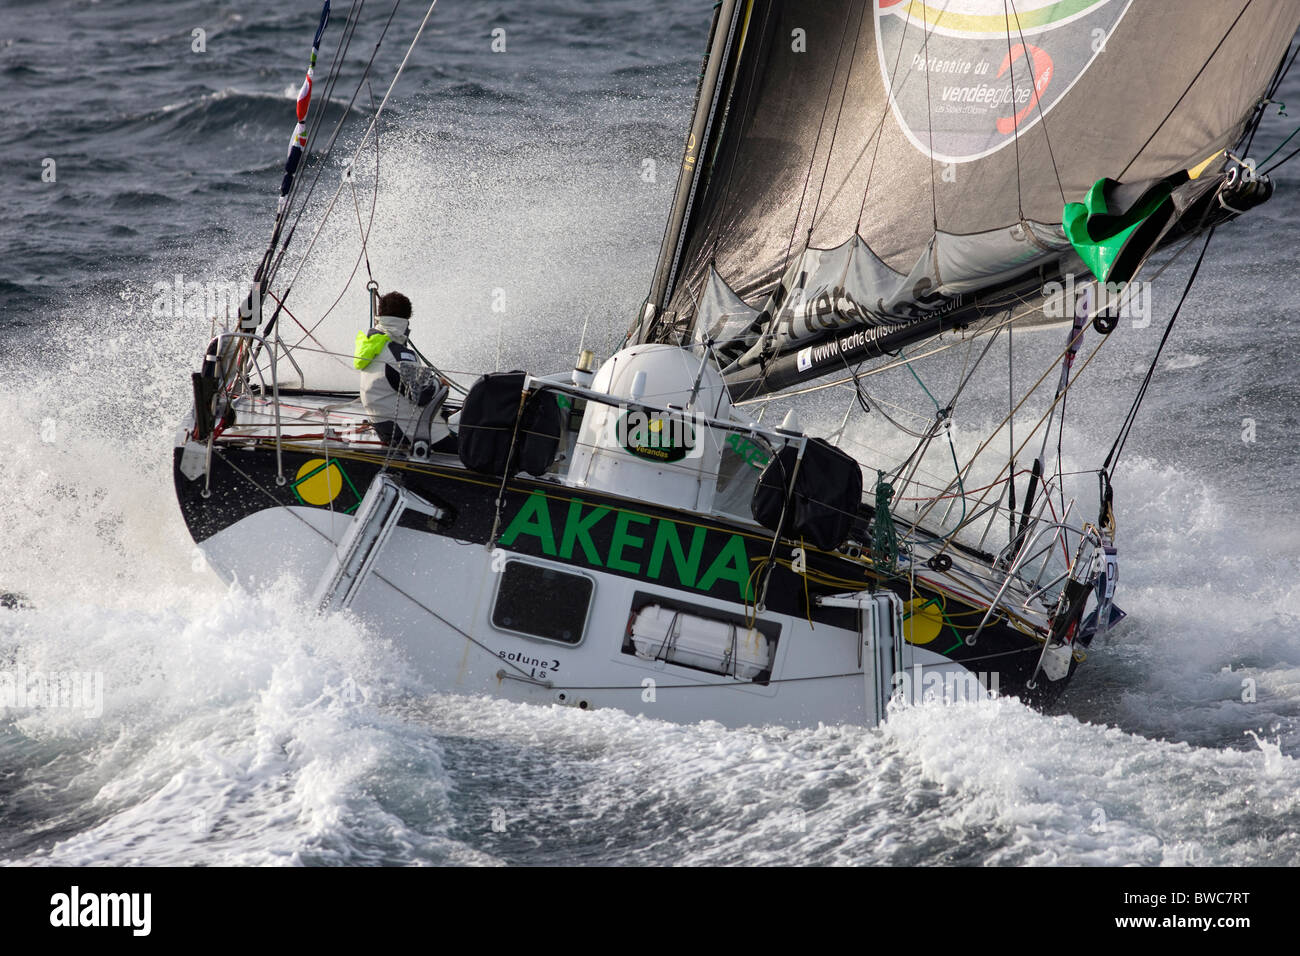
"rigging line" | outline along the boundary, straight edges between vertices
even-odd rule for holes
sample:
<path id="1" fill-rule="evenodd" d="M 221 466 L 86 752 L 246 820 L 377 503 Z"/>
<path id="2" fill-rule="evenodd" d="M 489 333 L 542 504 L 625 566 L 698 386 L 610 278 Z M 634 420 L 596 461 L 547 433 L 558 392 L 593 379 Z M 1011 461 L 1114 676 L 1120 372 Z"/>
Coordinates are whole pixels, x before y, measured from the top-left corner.
<path id="1" fill-rule="evenodd" d="M 887 406 L 904 415 L 909 415 L 928 424 L 933 420 L 933 415 L 925 415 L 914 410 L 879 398 L 869 392 L 863 386 L 862 393 L 869 405 L 873 403 L 877 406 Z M 746 400 L 742 403 L 735 404 L 750 404 L 766 406 L 769 402 L 792 393 L 782 393 L 777 396 L 764 396 Z M 853 382 L 852 378 L 847 378 L 832 384 L 852 389 Z M 854 368 L 848 368 L 850 376 L 855 375 Z M 859 371 L 855 374 L 860 378 L 866 374 Z M 920 437 L 921 433 L 915 432 L 912 437 Z M 864 362 L 859 362 L 858 369 Z M 899 426 L 903 431 L 908 430 Z"/>
<path id="2" fill-rule="evenodd" d="M 345 284 L 334 301 L 317 319 L 310 330 L 305 330 L 309 337 L 323 323 L 339 304 L 349 290 L 364 256 L 369 279 L 374 281 L 368 257 L 368 238 L 372 229 L 377 205 L 380 176 L 380 139 L 376 131 L 375 142 L 375 178 L 370 215 L 367 225 L 362 226 L 360 209 L 350 167 L 345 179 L 351 186 L 359 229 L 361 234 L 361 250 Z M 296 344 L 287 347 L 288 352 L 300 347 L 305 339 L 300 339 Z M 371 106 L 374 107 L 373 92 L 370 90 Z M 364 79 L 369 89 L 368 80 Z"/>
<path id="3" fill-rule="evenodd" d="M 1083 371 L 1092 360 L 1105 342 L 1109 340 L 1109 335 L 1102 338 L 1075 375 L 1067 384 L 1066 389 L 1058 392 L 1052 403 L 1014 453 L 1012 458 L 1016 458 L 1051 414 L 1053 415 L 1061 397 L 1077 383 Z M 1050 363 L 1039 378 L 1010 412 L 1008 418 L 1021 408 L 1058 366 L 1070 349 L 1069 345 Z M 964 473 L 969 472 L 975 462 L 992 441 L 1008 419 L 1004 418 L 970 458 L 962 470 Z M 914 520 L 914 524 L 919 524 L 933 508 L 933 504 Z M 945 541 L 945 546 L 962 529 L 963 525 L 958 525 Z M 950 482 L 942 492 L 946 495 L 952 488 L 954 483 Z M 983 504 L 984 496 L 976 504 L 976 511 Z M 996 476 L 1000 478 L 1006 466 Z"/>
<path id="4" fill-rule="evenodd" d="M 901 496 L 895 499 L 901 501 L 931 501 L 936 499 L 945 500 L 956 497 L 955 495 L 929 495 L 917 497 L 905 497 Z M 980 487 L 967 490 L 969 494 L 986 491 L 1005 483 L 1014 476 L 1009 476 Z M 1015 476 L 1029 473 L 1029 469 L 1021 469 L 1015 473 Z M 933 487 L 923 485 L 919 482 L 913 482 L 920 487 Z M 927 471 L 926 475 L 934 475 Z M 1094 472 L 1087 472 L 1087 474 L 1094 474 Z"/>
<path id="5" fill-rule="evenodd" d="M 432 0 L 422 22 L 396 71 L 384 97 L 350 160 L 346 165 L 349 169 L 354 167 L 371 134 L 375 129 L 396 85 L 408 63 L 415 46 L 420 39 L 439 0 Z M 344 182 L 341 180 L 327 206 L 310 240 L 286 289 L 285 298 L 294 284 L 315 245 L 344 186 Z M 375 54 L 383 38 L 382 34 L 380 40 L 376 45 Z M 391 13 L 389 23 L 385 25 L 385 34 L 391 22 Z M 394 14 L 400 1 L 398 0 L 393 9 Z"/>
<path id="6" fill-rule="evenodd" d="M 1042 129 L 1045 141 L 1063 205 L 1067 202 L 1051 143 L 1041 97 L 1037 96 L 1036 81 L 1031 72 L 1031 87 L 1035 90 L 1034 94 L 1039 113 L 1039 124 Z M 1026 51 L 1026 62 L 1032 62 L 1028 54 L 1028 45 L 1025 40 L 1023 29 L 1018 12 L 1015 9 L 1015 0 L 1010 0 L 1012 13 L 1016 15 L 1016 23 L 1021 45 Z M 1016 123 L 1017 129 L 1020 123 Z"/>
<path id="7" fill-rule="evenodd" d="M 856 58 L 856 53 L 860 43 L 863 20 L 868 6 L 862 3 L 861 8 L 863 12 L 860 16 L 857 29 L 854 35 L 854 41 L 835 122 L 817 195 L 813 205 L 809 228 L 810 238 L 820 205 L 820 201 L 828 174 L 844 106 L 851 83 L 852 73 Z"/>
<path id="8" fill-rule="evenodd" d="M 282 299 L 289 295 L 317 240 L 336 202 L 345 182 L 353 188 L 355 204 L 355 187 L 352 174 L 356 161 L 365 145 L 365 136 L 362 141 L 352 159 L 345 164 L 345 174 L 329 203 L 313 235 L 309 244 L 282 295 Z M 397 0 L 391 11 L 388 19 L 344 112 L 336 126 L 330 142 L 317 169 L 317 174 L 312 183 L 311 189 L 313 190 L 324 168 L 326 158 L 329 154 L 340 131 L 344 120 L 350 112 L 363 83 L 369 89 L 368 77 L 371 67 L 401 1 Z M 367 253 L 368 230 L 362 236 L 362 253 L 356 261 L 342 290 L 324 314 L 320 316 L 312 326 L 312 330 L 316 329 L 340 302 L 350 286 L 360 264 L 362 255 Z M 374 211 L 377 204 L 378 180 L 378 135 L 376 131 L 376 177 L 374 197 L 372 203 L 371 220 L 373 224 Z M 276 264 L 277 271 L 296 229 L 298 220 L 295 220 L 294 228 L 286 239 Z M 299 220 L 307 207 L 305 199 L 299 211 Z M 366 262 L 368 273 L 370 268 L 367 255 Z M 371 125 L 378 119 L 377 111 Z M 371 102 L 373 108 L 373 93 L 371 92 Z M 310 190 L 307 199 L 312 194 Z"/>
<path id="9" fill-rule="evenodd" d="M 304 337 L 300 340 L 299 344 L 292 347 L 286 347 L 286 355 L 291 351 L 300 347 L 302 342 L 309 339 L 321 347 L 318 349 L 304 349 L 304 351 L 320 352 L 332 357 L 346 368 L 352 368 L 349 364 L 342 361 L 344 357 L 351 357 L 328 350 L 303 324 L 280 300 L 275 297 L 274 293 L 268 292 L 268 296 L 277 304 L 304 333 Z"/>
<path id="10" fill-rule="evenodd" d="M 1281 84 L 1295 62 L 1296 54 L 1300 52 L 1300 44 L 1292 51 L 1289 44 L 1288 51 L 1284 52 L 1262 99 L 1256 104 L 1255 113 L 1250 123 L 1248 135 L 1243 137 L 1245 146 L 1236 151 L 1243 157 L 1248 157 L 1253 142 L 1263 122 L 1267 106 L 1271 102 Z M 1258 165 L 1262 166 L 1285 145 L 1285 141 Z M 1278 110 L 1285 116 L 1284 109 Z M 1287 53 L 1291 54 L 1289 63 Z"/>
<path id="11" fill-rule="evenodd" d="M 370 217 L 367 225 L 363 228 L 354 178 L 352 174 L 348 176 L 361 237 L 362 253 L 364 257 L 369 279 L 373 282 L 374 278 L 368 256 L 368 239 L 373 223 L 377 202 L 380 179 L 380 134 L 377 129 L 374 137 L 375 149 L 375 180 Z M 367 89 L 372 109 L 375 107 L 372 87 L 367 79 Z"/>
<path id="12" fill-rule="evenodd" d="M 1014 450 L 1015 446 L 1014 433 L 1014 414 L 1010 411 L 1014 406 L 1014 369 L 1013 328 L 1008 326 L 1008 404 L 1009 412 L 1007 420 L 1009 433 L 1008 458 L 1008 465 L 1014 468 Z M 1014 488 L 1010 494 L 1014 495 Z M 1010 506 L 1014 508 L 1014 504 Z"/>
<path id="13" fill-rule="evenodd" d="M 365 0 L 360 0 L 360 5 L 354 0 L 350 7 L 329 72 L 326 77 L 319 107 L 312 119 L 312 125 L 308 137 L 308 147 L 304 152 L 304 167 L 291 185 L 285 208 L 284 222 L 288 220 L 289 211 L 293 209 L 306 176 L 306 162 L 316 160 L 316 171 L 311 184 L 282 242 L 278 254 L 273 249 L 263 262 L 269 267 L 265 279 L 268 287 L 277 272 L 287 247 L 290 242 L 336 138 L 340 127 L 351 107 L 351 103 L 345 108 L 325 149 L 316 155 L 310 151 L 310 145 L 314 143 L 332 98 L 365 4 Z"/>
<path id="14" fill-rule="evenodd" d="M 1059 476 L 1063 470 L 1063 438 L 1066 424 L 1067 396 L 1062 396 L 1060 425 L 1057 430 L 1058 434 L 1057 453 L 1057 467 L 1056 474 Z M 1064 481 L 1059 481 L 1058 486 L 1062 514 L 1065 510 Z"/>
<path id="15" fill-rule="evenodd" d="M 914 438 L 921 439 L 923 434 L 899 423 L 882 408 L 880 403 L 871 397 L 859 380 L 856 371 L 850 367 L 844 356 L 840 353 L 841 360 L 854 381 L 856 401 L 865 413 L 870 413 L 873 409 L 898 430 Z M 845 426 L 841 425 L 841 435 Z M 846 416 L 845 425 L 848 421 Z"/>
<path id="16" fill-rule="evenodd" d="M 957 473 L 958 491 L 961 501 L 962 513 L 960 521 L 964 521 L 967 515 L 967 494 L 962 480 L 960 474 L 960 467 L 955 449 L 955 445 L 952 437 L 950 424 L 945 430 L 955 471 Z"/>
<path id="17" fill-rule="evenodd" d="M 952 411 L 956 406 L 958 400 L 995 341 L 1003 326 L 1008 323 L 1002 322 L 992 329 L 992 335 L 974 366 L 967 371 L 965 363 L 963 366 L 962 377 L 948 404 L 946 411 L 940 407 L 937 401 L 923 383 L 913 367 L 913 362 L 916 357 L 909 358 L 899 349 L 899 355 L 903 357 L 905 365 L 935 406 L 937 414 L 929 432 L 923 441 L 924 451 L 919 445 L 899 469 L 896 478 L 901 475 L 901 470 L 920 452 L 922 459 L 929 444 L 937 434 L 937 430 L 945 417 L 950 417 Z M 951 343 L 954 347 L 964 341 L 969 345 L 966 361 L 969 364 L 969 355 L 976 339 L 985 329 L 975 331 L 970 338 Z M 953 448 L 954 464 L 958 474 L 959 488 L 961 483 L 960 469 L 955 460 L 955 450 Z M 950 449 L 953 443 L 949 435 Z M 911 475 L 907 481 L 911 482 Z M 988 322 L 993 321 L 991 316 Z M 919 468 L 920 461 L 916 463 Z"/>
<path id="18" fill-rule="evenodd" d="M 916 475 L 934 438 L 937 434 L 939 424 L 938 420 L 933 420 L 927 433 L 923 435 L 917 445 L 909 455 L 890 474 L 890 484 L 897 484 L 901 482 L 900 489 L 906 491 L 906 486 L 914 483 Z M 911 468 L 905 480 L 902 473 L 910 467 Z M 927 472 L 938 480 L 943 480 L 940 476 Z"/>
<path id="19" fill-rule="evenodd" d="M 349 10 L 330 71 L 327 75 L 320 106 L 313 117 L 308 142 L 314 143 L 325 116 L 349 49 L 365 4 L 365 0 L 360 0 L 360 6 L 353 0 Z M 305 176 L 295 178 L 291 186 L 288 204 L 291 208 Z M 322 156 L 317 163 L 324 161 Z"/>
<path id="20" fill-rule="evenodd" d="M 1188 296 L 1206 255 L 1216 227 L 1211 227 L 1207 233 L 1205 242 L 1189 277 L 1182 294 L 1170 318 L 1150 365 L 1117 437 L 1102 466 L 1102 470 L 1110 472 L 1112 477 L 1140 407 L 1154 374 L 1159 359 L 1182 307 Z"/>
<path id="21" fill-rule="evenodd" d="M 901 415 L 910 416 L 923 422 L 928 425 L 933 418 L 933 415 L 926 415 L 915 410 L 884 399 L 879 398 L 869 393 L 865 393 L 866 397 L 869 402 L 873 401 L 878 405 L 886 406 L 893 409 Z"/>
<path id="22" fill-rule="evenodd" d="M 899 42 L 895 62 L 890 74 L 888 87 L 883 98 L 884 102 L 879 119 L 868 143 L 875 141 L 866 183 L 863 192 L 863 197 L 855 227 L 855 234 L 860 231 L 862 219 L 865 211 L 865 206 L 883 133 L 883 128 L 889 112 L 891 98 L 907 33 L 906 21 L 899 33 Z"/>
<path id="23" fill-rule="evenodd" d="M 944 419 L 941 415 L 937 415 L 930 421 L 930 426 L 925 434 L 917 436 L 920 440 L 906 459 L 891 473 L 893 482 L 898 482 L 903 472 L 915 459 L 915 464 L 903 485 L 912 483 L 928 449 Z M 898 353 L 903 358 L 900 363 L 906 366 L 936 407 L 936 411 L 940 411 L 938 404 L 912 367 L 913 358 L 906 357 L 901 348 Z M 964 384 L 961 384 L 953 398 L 953 405 L 959 396 Z M 975 336 L 974 334 L 969 341 L 973 343 Z"/>
<path id="24" fill-rule="evenodd" d="M 955 408 L 958 400 L 973 377 L 976 371 L 988 353 L 1002 328 L 1009 327 L 1009 318 L 991 329 L 992 334 L 989 341 L 985 346 L 974 366 L 967 372 L 963 369 L 964 376 L 949 402 L 949 408 Z M 970 347 L 973 351 L 974 342 L 981 330 L 977 330 L 968 341 Z M 969 351 L 968 349 L 967 361 L 969 361 Z"/>
<path id="25" fill-rule="evenodd" d="M 860 384 L 854 369 L 850 367 L 841 350 L 837 353 L 846 370 L 853 378 L 855 389 L 855 396 L 859 405 L 866 414 L 871 410 L 864 397 L 865 391 Z M 845 421 L 847 424 L 847 417 Z"/>
<path id="26" fill-rule="evenodd" d="M 1039 420 L 1015 452 L 1017 458 L 1037 431 L 1053 414 L 1058 401 L 1064 399 L 1068 392 L 1081 378 L 1082 374 L 1100 351 L 1103 345 L 1109 340 L 1110 336 L 1105 336 L 1097 344 L 1071 380 L 1067 383 L 1066 388 L 1057 394 L 1057 398 Z M 941 551 L 946 550 L 949 544 L 963 528 L 976 518 L 980 514 L 979 510 L 987 496 L 987 491 L 976 503 L 975 512 L 967 521 L 955 527 L 951 533 L 944 541 Z M 1056 366 L 1055 361 L 1047 370 L 1029 394 L 1036 390 L 1038 386 Z M 937 500 L 916 519 L 917 524 L 924 519 L 938 502 Z M 967 464 L 968 469 L 988 444 L 987 440 Z M 1007 468 L 1005 467 L 998 472 L 997 476 L 999 480 Z M 1050 495 L 1047 500 L 1050 505 Z"/>
<path id="27" fill-rule="evenodd" d="M 1267 156 L 1258 165 L 1262 166 L 1275 156 L 1286 144 L 1300 132 L 1300 124 L 1296 129 L 1289 135 Z M 1248 152 L 1250 144 L 1248 143 L 1244 152 Z"/>
<path id="28" fill-rule="evenodd" d="M 781 270 L 783 276 L 787 268 L 804 206 L 809 185 L 829 106 L 832 97 L 844 46 L 848 33 L 847 29 L 843 29 L 835 63 L 828 84 L 827 93 L 813 149 L 810 154 L 808 168 L 800 199 L 792 225 L 792 230 Z M 846 12 L 845 23 L 851 14 L 851 5 Z M 810 240 L 812 227 L 810 222 L 809 235 Z M 815 218 L 815 207 L 811 218 Z M 805 241 L 805 249 L 809 246 Z"/>
<path id="29" fill-rule="evenodd" d="M 1015 114 L 1015 96 L 1016 92 L 1014 72 L 1014 59 L 1012 55 L 1010 21 L 1007 0 L 1003 0 L 1008 55 L 1009 81 L 1013 114 L 1012 122 L 1013 126 L 1013 143 L 1015 158 L 1018 211 L 1019 221 L 1024 222 L 1025 218 L 1023 208 L 1021 184 L 1021 168 L 1018 141 L 1019 122 Z M 1031 86 L 1033 80 L 1031 75 Z M 1017 26 L 1019 22 L 1017 17 Z"/>
<path id="30" fill-rule="evenodd" d="M 1264 170 L 1260 175 L 1268 175 L 1300 154 L 1300 146 L 1281 160 Z"/>
<path id="31" fill-rule="evenodd" d="M 1237 150 L 1243 157 L 1247 157 L 1254 140 L 1262 124 L 1268 103 L 1273 102 L 1275 96 L 1295 62 L 1297 56 L 1300 52 L 1300 43 L 1292 51 L 1289 46 L 1290 58 L 1284 53 L 1267 88 L 1264 98 L 1257 104 L 1256 113 L 1243 149 Z M 1263 165 L 1285 145 L 1285 141 L 1258 165 Z M 1285 115 L 1284 107 L 1278 111 Z"/>
<path id="32" fill-rule="evenodd" d="M 1278 91 L 1300 54 L 1300 44 L 1297 44 L 1291 52 L 1290 60 L 1286 64 L 1275 76 L 1268 89 L 1266 98 L 1272 99 Z M 1280 67 L 1282 62 L 1287 61 L 1285 52 L 1279 63 Z"/>
<path id="33" fill-rule="evenodd" d="M 909 479 L 909 484 L 914 485 L 918 492 L 931 491 L 939 491 L 948 479 L 922 466 L 919 462 Z M 895 454 L 870 445 L 851 436 L 844 436 L 844 441 L 862 449 L 881 460 L 894 460 Z M 896 494 L 893 501 L 930 501 L 936 497 L 951 498 L 956 496 L 938 496 L 931 494 L 919 494 L 915 497 Z M 887 475 L 894 476 L 900 472 L 900 466 L 892 466 L 887 469 L 879 469 L 877 465 L 877 470 L 885 470 Z M 967 489 L 967 494 L 974 494 L 983 488 Z M 917 477 L 918 474 L 934 482 L 924 481 Z"/>
<path id="34" fill-rule="evenodd" d="M 328 106 L 333 81 L 338 75 L 343 58 L 339 51 L 346 55 L 347 46 L 344 42 L 349 35 L 352 11 L 357 0 L 353 1 L 338 40 L 330 68 L 321 84 L 324 88 L 318 110 L 311 114 L 310 128 L 304 130 L 305 141 L 301 158 L 299 174 L 294 176 L 288 191 L 278 203 L 270 240 L 257 265 L 253 278 L 260 291 L 268 289 L 275 266 L 277 249 L 284 227 L 301 184 L 306 175 L 306 166 L 312 159 L 311 148 L 323 115 Z M 246 344 L 241 342 L 240 346 L 241 352 Z M 313 67 L 316 62 L 313 56 Z"/>
<path id="35" fill-rule="evenodd" d="M 1232 151 L 1247 159 L 1255 137 L 1262 124 L 1265 115 L 1266 101 L 1261 101 L 1255 108 L 1254 116 L 1248 122 L 1248 132 L 1238 140 L 1239 147 Z M 1263 161 L 1266 163 L 1272 154 Z"/>
<path id="36" fill-rule="evenodd" d="M 1272 98 L 1279 88 L 1295 59 L 1296 53 L 1300 53 L 1300 46 L 1294 46 L 1290 41 L 1287 48 L 1282 54 L 1272 76 L 1267 85 L 1259 106 L 1261 109 L 1266 105 L 1266 101 Z"/>
<path id="37" fill-rule="evenodd" d="M 395 0 L 394 5 L 349 100 L 343 109 L 335 125 L 325 149 L 320 153 L 312 181 L 289 230 L 284 239 L 271 271 L 272 276 L 277 275 L 316 187 L 326 167 L 327 161 L 347 119 L 350 115 L 361 88 L 373 66 L 375 58 L 390 27 L 401 0 Z M 292 280 L 282 295 L 286 298 L 292 286 Z"/>
<path id="38" fill-rule="evenodd" d="M 936 412 L 943 412 L 944 410 L 937 401 L 916 372 L 909 360 L 905 366 L 924 393 L 931 401 L 935 408 Z M 900 356 L 906 357 L 904 352 L 900 349 Z"/>
<path id="39" fill-rule="evenodd" d="M 1160 123 L 1117 176 L 1113 177 L 1118 181 L 1122 181 L 1125 174 L 1138 159 L 1146 148 L 1169 120 L 1231 34 L 1253 1 L 1247 0 L 1219 41 Z"/>
<path id="40" fill-rule="evenodd" d="M 337 297 L 325 311 L 313 324 L 310 329 L 304 329 L 306 336 L 294 344 L 285 346 L 286 354 L 300 348 L 306 337 L 311 336 L 316 341 L 313 334 L 320 326 L 346 294 L 352 283 L 361 264 L 362 254 L 359 253 L 346 282 Z M 286 297 L 291 287 L 286 287 L 285 293 Z"/>
<path id="41" fill-rule="evenodd" d="M 928 38 L 930 34 L 930 30 L 923 30 L 923 54 L 925 62 L 925 72 L 927 115 L 927 128 L 929 151 L 929 173 L 931 189 L 933 230 L 937 237 L 939 229 L 937 215 L 937 194 L 934 170 L 933 126 L 930 77 L 931 71 L 931 62 L 928 56 Z M 936 25 L 942 17 L 942 13 L 936 20 Z"/>
<path id="42" fill-rule="evenodd" d="M 959 398 L 992 347 L 1003 326 L 999 325 L 993 332 L 976 362 L 968 371 L 963 368 L 963 376 L 948 405 L 946 410 L 940 410 L 938 403 L 929 392 L 909 361 L 907 367 L 935 405 L 936 411 L 942 414 L 942 418 L 936 417 L 936 425 L 945 419 L 950 420 Z M 947 438 L 953 461 L 958 491 L 962 501 L 962 518 L 958 526 L 966 519 L 966 497 L 962 469 L 958 462 L 950 426 L 947 430 Z M 972 335 L 969 346 L 973 347 L 975 339 Z M 950 488 L 951 484 L 944 491 L 945 495 Z M 969 349 L 966 360 L 969 361 Z"/>
<path id="43" fill-rule="evenodd" d="M 904 425 L 884 410 L 884 406 L 891 404 L 874 398 L 863 388 L 863 393 L 871 404 L 872 410 L 879 414 L 897 430 L 913 438 L 920 440 L 926 438 L 926 433 L 921 432 Z M 893 406 L 902 413 L 917 414 L 899 406 Z M 931 418 L 926 420 L 928 424 L 934 420 Z"/>
<path id="44" fill-rule="evenodd" d="M 355 26 L 353 15 L 358 0 L 352 0 L 330 63 L 330 67 L 320 85 L 322 89 L 317 110 L 311 114 L 309 127 L 306 131 L 307 144 L 314 143 L 325 112 L 328 108 L 334 86 L 341 71 Z M 285 198 L 284 210 L 277 217 L 280 226 L 285 222 L 305 176 L 306 165 L 313 158 L 308 145 L 303 152 L 301 175 L 296 175 Z M 263 267 L 270 265 L 271 256 L 278 241 L 278 232 L 263 262 Z M 365 0 L 360 0 L 363 7 Z"/>

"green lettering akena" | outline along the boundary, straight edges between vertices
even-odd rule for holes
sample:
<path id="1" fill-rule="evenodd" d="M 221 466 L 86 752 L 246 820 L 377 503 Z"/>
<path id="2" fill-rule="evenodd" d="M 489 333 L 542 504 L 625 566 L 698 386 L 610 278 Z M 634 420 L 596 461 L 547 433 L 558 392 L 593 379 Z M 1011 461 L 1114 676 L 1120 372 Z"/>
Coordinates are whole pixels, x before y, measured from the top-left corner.
<path id="1" fill-rule="evenodd" d="M 524 534 L 538 537 L 543 554 L 553 557 L 557 554 L 549 507 L 544 491 L 534 489 L 509 524 L 499 539 L 501 546 L 510 547 L 519 535 Z"/>
<path id="2" fill-rule="evenodd" d="M 586 564 L 634 575 L 641 573 L 641 564 L 624 553 L 644 548 L 647 539 L 630 532 L 631 525 L 649 525 L 651 516 L 620 510 L 617 515 L 606 560 L 603 565 L 590 532 L 610 511 L 609 507 L 595 506 L 584 514 L 582 499 L 571 499 L 558 549 L 554 532 L 549 500 L 541 489 L 531 492 L 499 538 L 502 547 L 511 547 L 522 535 L 536 538 L 543 555 L 572 560 L 575 545 L 580 545 Z M 730 581 L 736 584 L 741 600 L 752 601 L 749 560 L 743 535 L 731 534 L 704 574 L 697 580 L 708 530 L 701 526 L 693 526 L 689 549 L 683 548 L 678 524 L 668 519 L 657 519 L 645 576 L 658 581 L 664 569 L 665 558 L 670 558 L 680 585 L 708 592 L 720 581 Z"/>
<path id="3" fill-rule="evenodd" d="M 700 526 L 693 527 L 689 556 L 684 552 L 679 535 L 677 523 L 669 520 L 660 520 L 657 527 L 646 572 L 648 577 L 655 580 L 659 579 L 662 571 L 666 550 L 671 552 L 678 580 L 685 586 L 694 587 L 698 574 L 706 533 L 705 529 Z"/>
<path id="4" fill-rule="evenodd" d="M 743 537 L 733 533 L 704 575 L 694 587 L 708 592 L 718 580 L 730 580 L 737 584 L 743 600 L 747 601 L 752 600 L 749 563 Z"/>
<path id="5" fill-rule="evenodd" d="M 560 544 L 559 556 L 565 559 L 571 559 L 575 542 L 581 545 L 588 564 L 601 568 L 602 565 L 590 534 L 591 528 L 610 512 L 610 508 L 596 506 L 584 516 L 582 512 L 583 503 L 581 499 L 575 498 L 571 501 Z"/>
<path id="6" fill-rule="evenodd" d="M 606 564 L 609 569 L 632 574 L 640 574 L 640 564 L 622 558 L 624 547 L 639 549 L 644 546 L 644 538 L 630 534 L 628 530 L 629 523 L 649 524 L 650 516 L 620 510 L 617 515 Z"/>

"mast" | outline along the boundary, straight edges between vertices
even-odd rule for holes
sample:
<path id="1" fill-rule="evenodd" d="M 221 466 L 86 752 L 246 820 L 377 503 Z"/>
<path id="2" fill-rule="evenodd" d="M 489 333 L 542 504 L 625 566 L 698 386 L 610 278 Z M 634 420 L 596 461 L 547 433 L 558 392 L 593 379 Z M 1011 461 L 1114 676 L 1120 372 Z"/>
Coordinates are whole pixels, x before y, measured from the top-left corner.
<path id="1" fill-rule="evenodd" d="M 638 342 L 646 340 L 650 326 L 659 315 L 673 288 L 684 244 L 684 225 L 688 219 L 704 164 L 700 162 L 711 136 L 722 85 L 719 81 L 734 39 L 740 6 L 738 0 L 722 0 L 715 10 L 708 47 L 696 96 L 695 109 L 680 168 L 673 206 L 666 228 L 651 289 L 631 338 Z"/>

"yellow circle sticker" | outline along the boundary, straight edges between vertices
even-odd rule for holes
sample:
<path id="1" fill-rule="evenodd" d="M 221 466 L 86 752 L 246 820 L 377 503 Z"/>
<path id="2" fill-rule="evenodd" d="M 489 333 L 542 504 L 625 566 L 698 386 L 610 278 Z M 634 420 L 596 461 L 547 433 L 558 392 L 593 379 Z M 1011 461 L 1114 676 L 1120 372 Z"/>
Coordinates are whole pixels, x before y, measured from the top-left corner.
<path id="1" fill-rule="evenodd" d="M 343 488 L 343 477 L 337 465 L 324 459 L 311 459 L 304 463 L 297 472 L 293 487 L 300 498 L 306 503 L 318 506 L 328 505 L 336 499 Z"/>
<path id="2" fill-rule="evenodd" d="M 906 640 L 913 645 L 925 645 L 931 643 L 939 634 L 944 624 L 942 609 L 937 603 L 920 598 L 913 598 L 904 604 L 904 635 Z"/>

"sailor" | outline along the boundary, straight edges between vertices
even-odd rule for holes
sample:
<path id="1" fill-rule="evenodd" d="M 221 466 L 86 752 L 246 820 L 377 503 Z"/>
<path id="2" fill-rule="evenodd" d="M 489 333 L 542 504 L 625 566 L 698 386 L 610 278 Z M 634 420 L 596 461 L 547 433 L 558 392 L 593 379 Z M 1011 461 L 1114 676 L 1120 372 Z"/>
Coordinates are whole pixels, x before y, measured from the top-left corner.
<path id="1" fill-rule="evenodd" d="M 426 409 L 440 394 L 445 396 L 445 381 L 433 370 L 421 366 L 408 338 L 412 308 L 409 298 L 396 290 L 379 298 L 373 328 L 357 333 L 354 366 L 360 371 L 362 404 L 375 430 L 386 444 L 394 447 L 415 441 L 417 426 Z M 436 419 L 430 424 L 429 443 L 432 450 L 454 452 L 457 441 L 443 419 Z"/>

